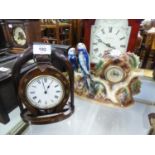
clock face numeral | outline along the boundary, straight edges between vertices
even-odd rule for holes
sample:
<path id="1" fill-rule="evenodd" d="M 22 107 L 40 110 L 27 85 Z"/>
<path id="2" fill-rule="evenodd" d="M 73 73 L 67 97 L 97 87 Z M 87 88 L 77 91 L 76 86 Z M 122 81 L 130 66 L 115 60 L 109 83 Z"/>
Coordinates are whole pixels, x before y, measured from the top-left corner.
<path id="1" fill-rule="evenodd" d="M 35 96 L 33 97 L 34 101 L 37 97 Z"/>
<path id="2" fill-rule="evenodd" d="M 93 43 L 93 45 L 97 45 L 97 43 Z"/>
<path id="3" fill-rule="evenodd" d="M 58 96 L 56 95 L 53 97 L 58 98 Z"/>
<path id="4" fill-rule="evenodd" d="M 100 39 L 98 39 L 98 42 L 102 43 L 102 40 Z"/>
<path id="5" fill-rule="evenodd" d="M 51 98 L 51 102 L 53 103 L 54 102 Z"/>
<path id="6" fill-rule="evenodd" d="M 116 33 L 116 35 L 118 35 L 120 31 L 119 29 Z"/>
<path id="7" fill-rule="evenodd" d="M 45 84 L 47 82 L 47 78 L 45 76 L 44 80 Z"/>
<path id="8" fill-rule="evenodd" d="M 97 52 L 98 52 L 98 48 L 95 48 L 94 51 Z"/>
<path id="9" fill-rule="evenodd" d="M 127 46 L 123 45 L 120 45 L 120 47 L 125 48 Z"/>
<path id="10" fill-rule="evenodd" d="M 41 81 L 39 80 L 37 80 L 38 84 L 41 84 Z"/>
<path id="11" fill-rule="evenodd" d="M 101 29 L 101 31 L 104 35 L 105 34 L 105 30 L 103 29 Z"/>
<path id="12" fill-rule="evenodd" d="M 52 108 L 58 105 L 62 100 L 64 96 L 64 89 L 63 85 L 60 80 L 52 76 L 48 75 L 42 75 L 37 77 L 36 77 L 29 82 L 26 89 L 26 95 L 28 100 L 31 105 L 37 108 L 42 109 L 47 109 Z"/>
<path id="13" fill-rule="evenodd" d="M 110 27 L 109 28 L 109 33 L 112 33 L 112 29 L 114 28 Z"/>
<path id="14" fill-rule="evenodd" d="M 124 40 L 125 38 L 126 37 L 121 37 L 120 40 Z"/>
<path id="15" fill-rule="evenodd" d="M 59 86 L 60 85 L 56 85 L 54 86 L 55 88 Z"/>

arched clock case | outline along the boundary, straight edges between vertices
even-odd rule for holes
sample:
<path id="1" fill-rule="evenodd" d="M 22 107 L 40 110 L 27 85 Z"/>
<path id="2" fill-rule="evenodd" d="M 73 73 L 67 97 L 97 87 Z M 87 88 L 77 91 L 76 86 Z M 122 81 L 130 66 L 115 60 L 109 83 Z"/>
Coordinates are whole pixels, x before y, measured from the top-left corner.
<path id="1" fill-rule="evenodd" d="M 56 49 L 52 50 L 51 56 L 45 55 L 33 55 L 32 48 L 29 48 L 28 51 L 23 54 L 17 61 L 14 66 L 13 71 L 13 79 L 15 84 L 16 92 L 18 99 L 19 105 L 21 112 L 21 116 L 25 122 L 29 122 L 33 124 L 43 124 L 56 122 L 67 118 L 73 113 L 74 109 L 74 73 L 72 67 L 64 55 L 60 54 L 59 56 L 57 53 L 61 53 Z M 26 64 L 30 60 L 34 59 L 34 67 L 24 73 L 24 75 L 21 75 L 21 70 L 22 66 Z M 65 75 L 57 68 L 53 65 L 51 59 L 52 57 L 59 62 L 64 66 L 66 70 Z"/>

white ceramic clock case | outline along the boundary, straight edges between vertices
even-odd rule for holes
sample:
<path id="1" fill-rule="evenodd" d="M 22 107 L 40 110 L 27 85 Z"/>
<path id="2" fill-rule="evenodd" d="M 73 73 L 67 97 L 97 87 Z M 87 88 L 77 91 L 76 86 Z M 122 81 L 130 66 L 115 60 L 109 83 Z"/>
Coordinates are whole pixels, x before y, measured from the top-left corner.
<path id="1" fill-rule="evenodd" d="M 96 27 L 98 26 L 92 26 L 91 33 L 91 43 L 90 52 L 91 62 L 96 63 L 98 63 L 101 59 L 103 56 L 105 51 L 110 50 L 119 50 L 122 52 L 126 52 L 130 35 L 131 29 L 131 27 L 125 27 L 107 26 L 102 26 Z"/>
<path id="2" fill-rule="evenodd" d="M 26 90 L 26 94 L 27 98 L 31 104 L 35 107 L 39 109 L 47 109 L 52 108 L 58 105 L 62 100 L 64 96 L 64 88 L 61 82 L 61 81 L 54 77 L 49 75 L 40 75 L 42 76 L 38 76 L 30 81 L 27 86 Z"/>
<path id="3" fill-rule="evenodd" d="M 14 27 L 13 33 L 13 37 L 14 39 L 17 44 L 22 46 L 26 44 L 26 35 L 24 31 L 21 27 L 16 27 L 15 29 Z"/>

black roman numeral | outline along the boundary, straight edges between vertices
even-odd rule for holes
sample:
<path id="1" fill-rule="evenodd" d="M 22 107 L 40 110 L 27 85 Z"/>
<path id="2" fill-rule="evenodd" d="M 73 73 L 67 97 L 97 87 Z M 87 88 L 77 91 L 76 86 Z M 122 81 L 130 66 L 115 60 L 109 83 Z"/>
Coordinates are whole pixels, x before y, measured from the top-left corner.
<path id="1" fill-rule="evenodd" d="M 97 45 L 97 43 L 93 43 L 93 45 Z"/>
<path id="2" fill-rule="evenodd" d="M 55 88 L 58 87 L 58 84 L 54 86 Z"/>
<path id="3" fill-rule="evenodd" d="M 119 29 L 116 33 L 116 36 L 120 31 Z"/>
<path id="4" fill-rule="evenodd" d="M 101 39 L 97 39 L 99 40 L 97 41 L 102 43 L 102 40 Z"/>
<path id="5" fill-rule="evenodd" d="M 38 97 L 34 96 L 33 99 L 36 99 Z"/>
<path id="6" fill-rule="evenodd" d="M 101 29 L 101 31 L 104 35 L 105 33 L 104 29 Z"/>
<path id="7" fill-rule="evenodd" d="M 38 84 L 41 84 L 40 80 L 37 80 Z"/>
<path id="8" fill-rule="evenodd" d="M 47 82 L 47 78 L 45 76 L 44 80 L 45 84 Z"/>
<path id="9" fill-rule="evenodd" d="M 120 45 L 120 47 L 125 48 L 127 46 L 123 45 Z"/>
<path id="10" fill-rule="evenodd" d="M 56 93 L 60 93 L 62 91 L 58 90 L 57 89 Z"/>
<path id="11" fill-rule="evenodd" d="M 35 94 L 35 92 L 33 91 L 31 92 L 29 93 L 31 94 Z"/>
<path id="12" fill-rule="evenodd" d="M 112 33 L 112 27 L 109 27 L 109 33 Z"/>
<path id="13" fill-rule="evenodd" d="M 36 88 L 36 86 L 32 85 L 33 88 Z"/>
<path id="14" fill-rule="evenodd" d="M 58 96 L 57 95 L 53 96 L 57 99 L 58 99 Z"/>
<path id="15" fill-rule="evenodd" d="M 126 39 L 125 38 L 125 37 L 121 37 L 120 40 Z"/>
<path id="16" fill-rule="evenodd" d="M 41 103 L 41 100 L 39 98 L 38 103 Z"/>
<path id="17" fill-rule="evenodd" d="M 97 52 L 98 52 L 98 48 L 95 48 L 94 51 Z"/>

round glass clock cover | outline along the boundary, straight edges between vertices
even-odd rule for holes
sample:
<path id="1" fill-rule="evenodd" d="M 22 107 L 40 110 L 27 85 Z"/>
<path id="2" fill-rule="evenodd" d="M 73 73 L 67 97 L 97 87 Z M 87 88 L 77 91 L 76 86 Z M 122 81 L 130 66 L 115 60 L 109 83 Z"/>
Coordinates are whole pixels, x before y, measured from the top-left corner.
<path id="1" fill-rule="evenodd" d="M 62 100 L 64 96 L 64 89 L 63 85 L 60 80 L 50 75 L 41 75 L 32 79 L 28 84 L 26 88 L 26 96 L 31 105 L 39 109 L 47 109 L 52 108 L 58 105 Z"/>
<path id="2" fill-rule="evenodd" d="M 26 35 L 24 30 L 22 29 L 24 28 L 19 27 L 15 27 L 13 30 L 13 38 L 16 43 L 21 46 L 24 46 L 26 43 Z"/>
<path id="3" fill-rule="evenodd" d="M 106 81 L 107 80 L 113 83 L 117 83 L 122 81 L 124 77 L 124 73 L 123 69 L 117 66 L 110 66 L 105 70 L 104 74 L 105 74 Z"/>

